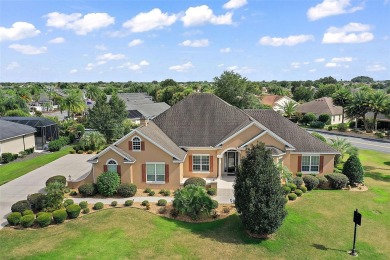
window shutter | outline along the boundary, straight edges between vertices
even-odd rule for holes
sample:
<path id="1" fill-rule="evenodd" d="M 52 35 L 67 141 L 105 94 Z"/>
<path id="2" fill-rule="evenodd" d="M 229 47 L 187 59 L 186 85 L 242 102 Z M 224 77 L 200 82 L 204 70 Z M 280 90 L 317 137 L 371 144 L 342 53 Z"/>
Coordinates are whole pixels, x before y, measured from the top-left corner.
<path id="1" fill-rule="evenodd" d="M 319 169 L 319 173 L 323 173 L 324 161 L 324 156 L 320 156 Z"/>
<path id="2" fill-rule="evenodd" d="M 117 165 L 117 172 L 120 176 L 121 174 L 121 166 L 119 165 Z"/>
<path id="3" fill-rule="evenodd" d="M 189 172 L 192 172 L 192 155 L 189 155 Z"/>
<path id="4" fill-rule="evenodd" d="M 104 165 L 104 170 L 102 171 L 107 172 L 108 170 L 108 166 L 106 165 Z"/>
<path id="5" fill-rule="evenodd" d="M 133 150 L 132 147 L 132 141 L 129 141 L 128 144 L 129 147 L 128 147 L 130 151 Z"/>
<path id="6" fill-rule="evenodd" d="M 142 182 L 146 182 L 146 164 L 142 164 Z"/>
<path id="7" fill-rule="evenodd" d="M 298 168 L 297 172 L 301 172 L 301 166 L 302 160 L 302 156 L 298 156 Z"/>
<path id="8" fill-rule="evenodd" d="M 169 183 L 169 165 L 167 164 L 165 164 L 165 182 L 168 183 Z"/>
<path id="9" fill-rule="evenodd" d="M 141 141 L 141 151 L 144 151 L 145 149 L 145 142 L 143 141 Z"/>
<path id="10" fill-rule="evenodd" d="M 210 156 L 210 162 L 209 167 L 210 165 L 210 172 L 213 172 L 213 156 Z"/>

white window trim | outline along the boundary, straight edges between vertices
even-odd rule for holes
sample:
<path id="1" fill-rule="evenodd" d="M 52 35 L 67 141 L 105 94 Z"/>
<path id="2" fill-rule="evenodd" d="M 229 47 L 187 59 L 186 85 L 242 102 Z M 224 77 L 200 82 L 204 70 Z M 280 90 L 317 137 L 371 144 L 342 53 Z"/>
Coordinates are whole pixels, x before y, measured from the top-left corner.
<path id="1" fill-rule="evenodd" d="M 164 162 L 146 162 L 146 183 L 151 184 L 163 184 L 167 183 L 165 181 L 165 167 L 166 163 Z M 164 181 L 148 181 L 147 178 L 147 166 L 149 164 L 151 164 L 155 165 L 160 164 L 164 165 Z M 156 176 L 156 173 L 155 174 Z"/>
<path id="2" fill-rule="evenodd" d="M 109 165 L 108 162 L 113 161 L 114 161 L 116 165 L 119 165 L 117 161 L 115 159 L 111 158 L 107 160 L 105 165 Z M 114 164 L 109 164 L 112 165 Z"/>
<path id="3" fill-rule="evenodd" d="M 320 168 L 320 162 L 321 158 L 320 155 L 310 154 L 304 154 L 306 155 L 302 155 L 301 164 L 301 172 L 304 174 L 319 174 Z M 312 156 L 313 157 L 315 156 L 319 158 L 318 163 L 318 171 L 314 171 L 308 170 L 310 171 L 304 171 L 302 170 L 303 164 L 303 157 L 310 157 L 309 169 L 311 169 L 312 163 L 311 164 L 312 160 Z"/>
<path id="4" fill-rule="evenodd" d="M 192 154 L 192 173 L 203 174 L 210 174 L 210 159 L 211 155 L 209 154 Z M 209 171 L 200 171 L 196 170 L 195 172 L 193 165 L 194 167 L 194 156 L 208 156 L 209 158 Z M 202 168 L 202 163 L 200 165 L 201 167 L 199 168 Z"/>
<path id="5" fill-rule="evenodd" d="M 137 152 L 141 152 L 142 150 L 142 139 L 138 136 L 134 136 L 132 139 L 132 151 Z M 134 139 L 137 138 L 138 138 L 140 143 L 139 148 L 140 149 L 134 149 Z"/>

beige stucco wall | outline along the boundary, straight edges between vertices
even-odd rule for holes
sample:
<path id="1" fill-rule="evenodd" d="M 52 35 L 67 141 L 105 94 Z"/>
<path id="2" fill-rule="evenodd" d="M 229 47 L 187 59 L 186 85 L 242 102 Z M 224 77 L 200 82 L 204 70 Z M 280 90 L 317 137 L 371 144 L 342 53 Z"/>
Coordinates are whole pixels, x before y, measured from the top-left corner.
<path id="1" fill-rule="evenodd" d="M 240 146 L 248 141 L 263 131 L 263 130 L 258 127 L 254 125 L 252 125 L 252 126 L 246 129 L 242 132 L 233 138 L 224 143 L 221 148 L 218 152 L 218 155 L 221 155 L 227 149 L 240 147 Z"/>
<path id="2" fill-rule="evenodd" d="M 24 151 L 24 149 L 27 149 L 35 147 L 35 139 L 34 134 L 24 135 L 24 145 L 23 142 L 23 136 L 21 136 L 14 138 L 6 140 L 0 142 L 0 154 L 4 153 L 8 153 L 19 154 L 19 152 Z"/>
<path id="3" fill-rule="evenodd" d="M 334 167 L 334 155 L 324 154 L 326 155 L 321 155 L 319 156 L 324 156 L 323 173 L 321 174 L 326 174 L 333 173 Z M 292 154 L 290 155 L 289 164 L 286 164 L 284 160 L 284 165 L 286 166 L 294 173 L 300 172 L 300 169 L 298 169 L 298 158 L 299 154 Z"/>
<path id="4" fill-rule="evenodd" d="M 183 172 L 184 170 L 183 177 L 186 178 L 194 177 L 209 178 L 216 178 L 218 173 L 218 165 L 217 154 L 217 150 L 188 150 L 186 159 L 183 165 Z M 213 167 L 212 171 L 206 173 L 202 172 L 191 172 L 189 171 L 190 167 L 189 161 L 190 161 L 189 157 L 195 154 L 196 155 L 201 155 L 199 154 L 213 156 Z"/>

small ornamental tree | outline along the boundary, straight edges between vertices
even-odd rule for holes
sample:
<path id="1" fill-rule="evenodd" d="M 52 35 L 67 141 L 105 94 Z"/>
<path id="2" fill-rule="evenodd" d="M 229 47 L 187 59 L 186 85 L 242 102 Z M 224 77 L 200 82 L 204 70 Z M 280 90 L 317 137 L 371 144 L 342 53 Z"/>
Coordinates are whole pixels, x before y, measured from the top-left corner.
<path id="1" fill-rule="evenodd" d="M 359 159 L 356 155 L 351 155 L 345 163 L 343 167 L 342 173 L 347 176 L 351 185 L 355 185 L 357 183 L 363 183 L 364 173 L 364 172 L 363 168 Z"/>
<path id="2" fill-rule="evenodd" d="M 97 179 L 97 188 L 99 193 L 104 196 L 112 196 L 116 193 L 118 188 L 120 184 L 120 178 L 117 172 L 105 172 L 104 173 L 100 175 Z"/>
<path id="3" fill-rule="evenodd" d="M 234 187 L 235 204 L 245 229 L 249 231 L 252 235 L 265 237 L 275 232 L 281 226 L 283 221 L 287 214 L 285 207 L 285 194 L 281 185 L 280 177 L 280 173 L 274 163 L 270 151 L 266 150 L 265 145 L 263 143 L 252 146 L 246 150 L 246 157 L 242 158 L 241 166 L 236 177 L 236 181 Z"/>
<path id="4" fill-rule="evenodd" d="M 51 182 L 49 183 L 48 183 L 45 189 L 47 193 L 46 198 L 46 206 L 47 206 L 49 210 L 56 210 L 61 208 L 64 197 L 64 191 L 65 187 L 63 183 L 59 182 Z"/>

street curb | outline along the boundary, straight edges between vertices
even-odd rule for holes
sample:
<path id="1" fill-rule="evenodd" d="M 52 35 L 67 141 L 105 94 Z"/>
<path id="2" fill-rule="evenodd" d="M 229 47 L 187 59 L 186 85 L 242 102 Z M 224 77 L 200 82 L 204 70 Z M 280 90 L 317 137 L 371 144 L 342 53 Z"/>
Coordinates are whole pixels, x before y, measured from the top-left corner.
<path id="1" fill-rule="evenodd" d="M 349 137 L 356 138 L 360 138 L 365 140 L 374 141 L 382 143 L 390 143 L 390 139 L 383 139 L 368 137 L 357 134 L 350 134 L 342 132 L 335 132 L 324 130 L 308 128 L 305 129 L 308 131 L 309 131 L 321 133 L 332 135 L 344 136 Z"/>

